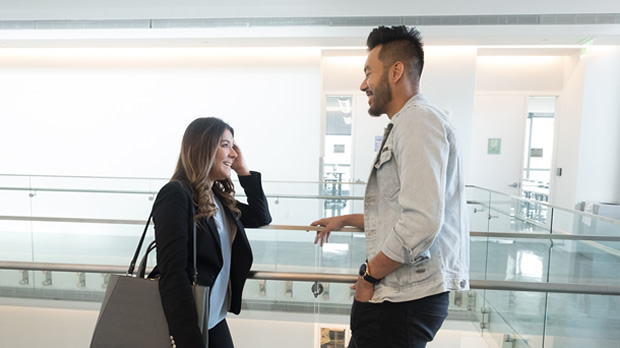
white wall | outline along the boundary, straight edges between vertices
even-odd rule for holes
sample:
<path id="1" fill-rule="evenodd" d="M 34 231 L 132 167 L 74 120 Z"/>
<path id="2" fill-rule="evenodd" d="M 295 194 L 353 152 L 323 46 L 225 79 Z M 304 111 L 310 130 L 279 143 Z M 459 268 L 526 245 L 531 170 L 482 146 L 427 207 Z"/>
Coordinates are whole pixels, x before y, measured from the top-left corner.
<path id="1" fill-rule="evenodd" d="M 584 82 L 583 103 L 581 122 L 581 136 L 579 156 L 579 167 L 576 197 L 577 201 L 620 202 L 620 97 L 620 47 L 612 47 L 598 46 L 589 48 L 585 58 L 586 70 Z"/>
<path id="2" fill-rule="evenodd" d="M 518 190 L 507 186 L 513 182 L 517 183 L 521 180 L 525 136 L 524 131 L 527 115 L 529 96 L 541 96 L 558 95 L 563 88 L 564 68 L 564 57 L 548 56 L 479 56 L 477 59 L 475 84 L 476 88 L 476 107 L 473 121 L 472 160 L 473 170 L 469 183 L 489 188 L 512 195 L 518 195 Z M 489 155 L 487 149 L 489 137 L 502 139 L 500 155 Z"/>
<path id="3" fill-rule="evenodd" d="M 556 112 L 555 139 L 551 183 L 551 204 L 572 209 L 577 202 L 585 200 L 615 202 L 620 201 L 620 139 L 617 135 L 620 131 L 620 102 L 617 97 L 617 92 L 620 88 L 620 47 L 595 46 L 588 48 L 588 54 L 583 57 L 579 54 L 563 57 L 479 57 L 476 73 L 476 93 L 489 93 L 531 96 L 542 95 L 558 95 Z M 474 162 L 482 166 L 482 171 L 493 170 L 490 162 L 474 158 Z M 555 176 L 555 168 L 562 168 L 562 176 Z M 475 182 L 478 178 L 474 176 L 470 182 Z"/>
<path id="4" fill-rule="evenodd" d="M 1 173 L 163 177 L 169 177 L 174 169 L 184 128 L 196 117 L 217 116 L 230 123 L 236 129 L 236 137 L 246 156 L 251 169 L 262 171 L 266 180 L 282 180 L 294 177 L 298 180 L 316 180 L 318 175 L 319 81 L 320 52 L 315 49 L 234 49 L 228 50 L 206 49 L 85 49 L 32 49 L 0 51 L 0 121 L 0 159 Z"/>
<path id="5" fill-rule="evenodd" d="M 519 190 L 508 185 L 514 183 L 520 183 L 522 174 L 523 132 L 527 110 L 527 98 L 522 95 L 492 95 L 477 94 L 475 99 L 474 108 L 473 133 L 471 145 L 471 157 L 474 164 L 471 171 L 471 179 L 467 183 L 501 192 L 510 195 L 519 195 Z M 501 143 L 499 154 L 488 154 L 488 143 L 489 139 L 500 139 Z"/>
<path id="6" fill-rule="evenodd" d="M 580 53 L 565 58 L 564 88 L 557 101 L 556 110 L 554 157 L 553 169 L 562 168 L 562 176 L 556 176 L 552 175 L 550 203 L 562 207 L 573 209 L 576 202 L 577 177 L 579 165 L 579 145 L 581 140 L 580 133 L 585 65 L 581 62 Z"/>
<path id="7" fill-rule="evenodd" d="M 561 91 L 563 87 L 563 75 L 564 69 L 562 57 L 552 56 L 481 56 L 477 58 L 476 79 L 476 92 L 510 92 L 526 94 L 537 93 L 550 93 Z"/>
<path id="8" fill-rule="evenodd" d="M 472 47 L 426 47 L 425 54 L 425 65 L 421 83 L 421 91 L 430 101 L 446 111 L 451 122 L 455 128 L 463 156 L 465 183 L 470 181 L 471 167 L 478 164 L 472 163 L 470 145 L 472 138 L 472 129 L 476 71 L 476 49 Z"/>

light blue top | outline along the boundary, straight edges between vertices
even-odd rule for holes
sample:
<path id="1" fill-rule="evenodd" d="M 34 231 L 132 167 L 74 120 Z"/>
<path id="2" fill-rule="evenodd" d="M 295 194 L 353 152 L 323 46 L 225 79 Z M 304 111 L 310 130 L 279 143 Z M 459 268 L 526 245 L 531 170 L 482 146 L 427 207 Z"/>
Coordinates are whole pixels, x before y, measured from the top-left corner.
<path id="1" fill-rule="evenodd" d="M 225 319 L 228 311 L 229 303 L 229 298 L 228 294 L 230 274 L 232 243 L 230 229 L 228 220 L 223 211 L 220 201 L 214 197 L 214 202 L 216 206 L 217 210 L 214 220 L 220 237 L 221 243 L 220 247 L 222 252 L 223 261 L 223 265 L 211 289 L 208 323 L 208 328 L 211 329 L 220 322 Z"/>
<path id="2" fill-rule="evenodd" d="M 372 302 L 392 301 L 402 302 L 421 298 L 453 289 L 464 290 L 469 289 L 469 228 L 461 156 L 454 130 L 443 112 L 429 102 L 419 93 L 410 99 L 399 112 L 392 117 L 389 133 L 383 146 L 378 153 L 367 184 L 364 205 L 364 227 L 366 235 L 367 256 L 370 261 L 380 250 L 389 258 L 404 264 L 383 278 L 375 287 Z"/>

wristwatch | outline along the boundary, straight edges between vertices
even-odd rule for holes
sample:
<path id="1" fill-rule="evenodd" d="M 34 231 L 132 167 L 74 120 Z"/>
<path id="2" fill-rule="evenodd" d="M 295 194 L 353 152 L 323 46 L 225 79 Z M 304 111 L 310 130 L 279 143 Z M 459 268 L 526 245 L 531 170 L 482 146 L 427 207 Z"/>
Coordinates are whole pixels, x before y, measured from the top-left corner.
<path id="1" fill-rule="evenodd" d="M 382 279 L 377 279 L 371 276 L 368 272 L 368 263 L 366 262 L 360 266 L 359 272 L 359 276 L 366 281 L 367 281 L 373 284 L 378 284 L 381 280 Z"/>

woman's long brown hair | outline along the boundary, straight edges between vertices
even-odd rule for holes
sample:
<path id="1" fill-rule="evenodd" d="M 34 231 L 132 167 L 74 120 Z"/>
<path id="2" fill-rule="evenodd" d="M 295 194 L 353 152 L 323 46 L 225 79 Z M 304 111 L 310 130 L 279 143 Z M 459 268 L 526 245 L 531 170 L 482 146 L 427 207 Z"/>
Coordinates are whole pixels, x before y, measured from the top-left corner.
<path id="1" fill-rule="evenodd" d="M 208 186 L 208 175 L 213 166 L 223 133 L 228 130 L 234 135 L 234 131 L 232 127 L 220 119 L 211 117 L 197 119 L 190 123 L 184 134 L 179 157 L 175 171 L 171 179 L 179 181 L 189 186 L 193 195 L 193 202 L 196 207 L 195 220 L 205 217 L 209 218 L 215 215 L 217 210 L 213 200 L 213 193 L 215 193 L 231 211 L 239 215 L 240 211 L 236 207 L 234 185 L 230 179 L 219 180 L 213 183 L 213 189 Z"/>

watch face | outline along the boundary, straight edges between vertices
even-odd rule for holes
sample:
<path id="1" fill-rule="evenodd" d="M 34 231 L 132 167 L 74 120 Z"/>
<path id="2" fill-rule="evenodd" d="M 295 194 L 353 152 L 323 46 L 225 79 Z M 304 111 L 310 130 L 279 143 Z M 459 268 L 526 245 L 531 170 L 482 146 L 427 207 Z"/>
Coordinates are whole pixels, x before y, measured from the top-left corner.
<path id="1" fill-rule="evenodd" d="M 366 274 L 367 268 L 367 264 L 365 263 L 361 265 L 359 271 L 359 276 L 364 276 Z"/>

